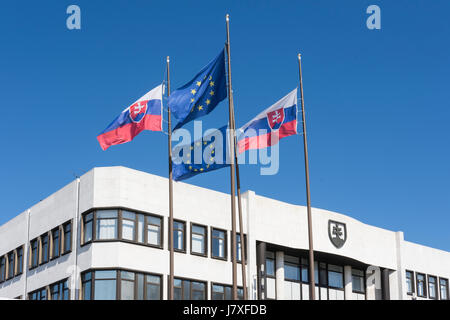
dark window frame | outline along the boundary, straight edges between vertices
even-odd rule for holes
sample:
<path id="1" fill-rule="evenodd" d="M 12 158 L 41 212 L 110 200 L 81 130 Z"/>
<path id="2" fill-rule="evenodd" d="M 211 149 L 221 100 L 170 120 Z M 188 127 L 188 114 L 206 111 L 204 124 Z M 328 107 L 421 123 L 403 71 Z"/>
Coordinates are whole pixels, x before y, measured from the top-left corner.
<path id="1" fill-rule="evenodd" d="M 143 296 L 143 300 L 147 300 L 147 275 L 159 277 L 160 281 L 159 285 L 160 293 L 160 300 L 163 300 L 163 275 L 158 273 L 153 273 L 145 272 L 138 270 L 123 268 L 91 268 L 81 272 L 81 285 L 80 300 L 85 300 L 84 289 L 85 283 L 90 282 L 90 293 L 91 299 L 89 300 L 94 300 L 95 294 L 95 279 L 96 281 L 95 272 L 98 271 L 116 271 L 116 300 L 121 300 L 121 292 L 122 288 L 121 283 L 122 281 L 121 276 L 121 272 L 130 272 L 134 273 L 134 300 L 138 300 L 136 299 L 138 292 L 138 273 L 144 276 Z M 88 273 L 92 274 L 90 280 L 85 281 L 85 275 Z"/>
<path id="2" fill-rule="evenodd" d="M 5 280 L 9 280 L 15 277 L 16 258 L 15 250 L 9 252 L 5 255 L 7 260 L 7 274 L 6 271 L 6 267 L 5 270 Z M 11 272 L 11 265 L 10 258 L 12 255 L 12 275 Z"/>
<path id="3" fill-rule="evenodd" d="M 67 278 L 60 280 L 51 284 L 48 286 L 49 292 L 49 296 L 47 297 L 51 298 L 47 300 L 50 300 L 58 301 L 61 300 L 70 300 L 71 296 L 71 293 L 68 285 L 69 279 L 70 278 Z M 58 299 L 53 299 L 53 293 L 54 295 L 53 289 L 56 285 L 58 289 Z M 63 284 L 67 282 L 67 293 L 68 299 L 60 299 L 65 296 L 64 295 L 65 288 Z"/>
<path id="4" fill-rule="evenodd" d="M 174 252 L 182 253 L 186 253 L 187 251 L 187 245 L 186 240 L 187 234 L 186 221 L 178 219 L 174 219 L 173 221 L 175 225 L 175 222 L 182 223 L 183 225 L 183 249 L 178 249 L 174 247 Z M 173 228 L 173 232 L 172 235 L 169 235 L 169 247 L 168 249 L 170 250 L 171 243 L 170 241 L 173 241 L 173 236 L 175 232 L 175 228 Z"/>
<path id="5" fill-rule="evenodd" d="M 328 273 L 327 271 L 328 283 L 328 289 L 331 289 L 344 291 L 345 289 L 345 283 L 344 270 L 344 266 L 331 263 L 327 263 L 327 267 Z M 329 280 L 329 273 L 330 271 L 329 266 L 330 264 L 334 266 L 337 266 L 342 268 L 342 273 L 341 271 L 342 279 L 342 288 L 337 287 L 333 286 L 330 285 Z M 338 273 L 340 273 L 336 271 L 332 270 L 331 271 L 331 272 Z"/>
<path id="6" fill-rule="evenodd" d="M 238 243 L 237 239 L 239 236 L 239 243 L 241 243 L 241 258 L 242 256 L 243 247 L 240 238 L 240 232 L 236 232 L 236 262 L 238 263 L 242 263 L 242 259 L 238 259 Z M 243 232 L 244 244 L 245 249 L 247 249 L 247 235 L 244 233 Z M 245 263 L 247 266 L 248 259 L 248 258 L 249 257 L 245 256 Z M 247 252 L 244 252 L 245 255 Z"/>
<path id="7" fill-rule="evenodd" d="M 427 279 L 425 274 L 423 273 L 416 272 L 416 287 L 417 297 L 427 298 Z M 423 276 L 423 289 L 424 295 L 419 295 L 419 289 L 418 291 L 420 281 L 418 279 L 419 276 Z"/>
<path id="8" fill-rule="evenodd" d="M 4 283 L 2 282 L 6 281 L 6 269 L 7 259 L 5 255 L 1 256 L 0 257 L 0 283 Z"/>
<path id="9" fill-rule="evenodd" d="M 208 257 L 208 227 L 205 225 L 192 222 L 190 224 L 190 253 L 193 255 L 204 257 Z M 204 253 L 194 252 L 192 248 L 192 239 L 194 234 L 199 234 L 193 232 L 193 226 L 201 227 L 204 228 L 203 240 L 204 242 Z"/>
<path id="10" fill-rule="evenodd" d="M 201 283 L 203 284 L 205 289 L 204 294 L 205 299 L 203 300 L 208 300 L 208 285 L 207 281 L 189 278 L 183 277 L 174 276 L 174 283 L 176 279 L 177 280 L 181 280 L 182 282 L 181 293 L 182 299 L 179 301 L 184 301 L 184 287 L 185 281 L 189 282 L 189 296 L 190 296 L 188 300 L 192 300 L 193 295 L 193 291 L 200 291 L 198 290 L 194 290 L 193 287 L 192 283 L 194 282 Z M 168 277 L 168 281 L 169 281 L 168 285 L 170 285 L 170 277 Z M 174 284 L 174 289 L 175 287 L 175 282 Z"/>
<path id="11" fill-rule="evenodd" d="M 59 226 L 50 231 L 50 239 L 51 245 L 50 259 L 49 261 L 56 259 L 61 255 L 61 231 Z M 55 253 L 55 234 L 57 231 L 57 235 L 58 234 L 56 243 L 58 244 L 58 252 Z"/>
<path id="12" fill-rule="evenodd" d="M 285 261 L 284 262 L 284 266 L 288 265 L 293 267 L 297 267 L 299 270 L 299 280 L 292 279 L 288 278 L 286 278 L 286 272 L 284 272 L 285 275 L 284 280 L 287 281 L 296 283 L 300 283 L 302 282 L 301 265 L 301 261 L 300 259 L 298 264 L 297 264 L 293 262 Z M 275 258 L 275 262 L 276 264 L 276 260 Z M 309 274 L 308 275 L 309 277 Z"/>
<path id="13" fill-rule="evenodd" d="M 62 240 L 61 251 L 60 257 L 61 256 L 71 253 L 73 244 L 73 223 L 71 218 L 70 220 L 69 220 L 62 224 L 62 231 L 61 236 Z M 66 251 L 66 226 L 67 226 L 70 225 L 70 232 L 69 243 L 69 247 Z"/>
<path id="14" fill-rule="evenodd" d="M 39 237 L 40 246 L 40 250 L 39 265 L 41 265 L 45 264 L 50 261 L 50 238 L 48 232 L 43 234 Z M 47 255 L 44 259 L 44 251 L 46 248 L 46 255 Z M 46 243 L 44 246 L 44 239 L 46 239 Z"/>
<path id="15" fill-rule="evenodd" d="M 209 300 L 220 301 L 217 299 L 213 299 L 214 290 L 213 292 L 214 285 L 215 286 L 222 286 L 224 289 L 224 294 L 223 292 L 224 297 L 225 298 L 220 300 L 227 300 L 226 297 L 226 288 L 231 288 L 231 291 L 233 286 L 231 285 L 222 283 L 214 282 L 211 281 L 210 285 L 211 295 L 211 299 Z M 243 300 L 243 287 L 241 286 L 237 286 L 237 291 L 242 290 L 242 298 L 239 297 L 239 292 L 238 295 L 238 300 Z M 230 300 L 232 300 L 232 296 L 231 298 Z M 232 293 L 230 294 L 232 295 Z"/>
<path id="16" fill-rule="evenodd" d="M 411 285 L 412 291 L 410 292 L 407 291 L 407 295 L 413 295 L 415 292 L 415 276 L 414 271 L 409 270 L 405 270 L 405 280 L 408 279 L 407 274 L 409 273 L 411 276 Z M 406 288 L 407 290 L 409 289 L 407 288 Z"/>
<path id="17" fill-rule="evenodd" d="M 39 238 L 35 238 L 30 241 L 29 248 L 30 263 L 29 264 L 29 270 L 31 270 L 38 267 L 39 265 L 39 260 L 40 252 L 39 254 L 40 249 Z M 36 263 L 34 263 L 34 257 L 36 254 Z M 34 250 L 34 244 L 36 244 L 36 248 Z"/>
<path id="18" fill-rule="evenodd" d="M 438 277 L 433 275 L 428 275 L 427 273 L 427 288 L 428 298 L 432 300 L 438 300 L 439 298 L 440 291 L 439 290 Z M 430 292 L 431 292 L 430 287 L 430 278 L 433 278 L 434 280 L 435 288 L 434 292 L 435 294 L 435 298 L 431 297 Z"/>
<path id="19" fill-rule="evenodd" d="M 120 207 L 98 207 L 87 210 L 81 214 L 81 222 L 82 234 L 80 247 L 93 243 L 102 242 L 121 242 L 145 246 L 154 248 L 163 249 L 164 247 L 164 217 L 160 215 L 130 208 L 118 206 Z M 118 214 L 117 221 L 117 238 L 111 239 L 97 239 L 97 212 L 102 210 L 117 210 Z M 122 239 L 122 212 L 123 210 L 131 212 L 136 215 L 135 224 L 135 240 Z M 159 233 L 159 245 L 148 243 L 148 229 L 149 221 L 148 217 L 156 218 L 160 220 Z M 85 217 L 91 213 L 93 214 L 92 223 L 92 239 L 88 241 L 84 241 L 85 233 L 86 235 L 85 222 Z M 144 215 L 144 242 L 138 241 L 139 215 Z"/>
<path id="20" fill-rule="evenodd" d="M 264 265 L 265 274 L 267 278 L 270 278 L 275 279 L 276 277 L 276 265 L 275 252 L 273 252 L 274 254 L 274 258 L 268 257 L 267 252 L 266 255 Z M 268 275 L 267 269 L 268 271 L 267 264 L 267 260 L 269 260 L 273 261 L 274 270 L 273 275 L 269 274 Z M 271 250 L 270 252 L 272 252 Z"/>
<path id="21" fill-rule="evenodd" d="M 210 230 L 210 250 L 211 258 L 220 260 L 224 261 L 228 261 L 228 231 L 224 229 L 213 227 L 211 225 Z M 224 257 L 222 257 L 214 255 L 213 249 L 213 245 L 214 233 L 215 230 L 219 231 L 224 232 Z"/>
<path id="22" fill-rule="evenodd" d="M 24 259 L 24 245 L 17 247 L 15 251 L 16 253 L 16 267 L 15 276 L 21 275 L 23 273 L 23 269 L 24 263 L 23 265 Z M 21 253 L 19 257 L 19 249 Z M 20 269 L 19 267 L 20 265 Z"/>
<path id="23" fill-rule="evenodd" d="M 364 270 L 363 269 L 353 268 L 352 266 L 352 293 L 363 294 L 367 293 L 366 292 L 366 274 Z M 353 276 L 360 277 L 362 277 L 363 285 L 363 289 L 362 291 L 358 290 L 354 290 L 353 287 Z M 362 276 L 353 274 L 353 270 L 355 270 L 362 271 L 363 275 Z M 344 284 L 344 289 L 345 287 L 345 282 Z"/>
<path id="24" fill-rule="evenodd" d="M 449 280 L 447 278 L 439 277 L 438 279 L 438 283 L 439 299 L 442 300 L 450 300 L 449 293 Z M 445 280 L 443 281 L 447 284 L 445 286 L 446 288 L 446 294 L 447 298 L 446 299 L 442 299 L 441 290 L 441 280 Z"/>

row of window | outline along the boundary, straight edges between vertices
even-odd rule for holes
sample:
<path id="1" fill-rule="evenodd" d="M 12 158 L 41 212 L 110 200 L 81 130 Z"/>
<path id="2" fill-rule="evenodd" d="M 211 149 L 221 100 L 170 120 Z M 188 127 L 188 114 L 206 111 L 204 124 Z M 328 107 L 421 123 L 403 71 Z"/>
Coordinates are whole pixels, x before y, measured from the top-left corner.
<path id="1" fill-rule="evenodd" d="M 0 283 L 13 278 L 23 273 L 23 262 L 24 246 L 21 246 L 0 257 Z"/>
<path id="2" fill-rule="evenodd" d="M 82 246 L 93 241 L 103 241 L 120 240 L 134 243 L 147 245 L 159 248 L 163 248 L 163 217 L 149 214 L 122 209 L 103 209 L 90 212 L 83 215 L 82 220 L 81 234 Z M 190 223 L 190 246 L 191 254 L 208 257 L 208 227 L 197 223 Z M 227 231 L 218 228 L 210 227 L 211 238 L 210 239 L 210 254 L 212 258 L 227 260 Z M 186 221 L 174 220 L 172 241 L 174 245 L 174 251 L 186 253 Z M 236 249 L 237 261 L 241 261 L 241 243 L 240 234 L 236 234 Z M 244 242 L 247 238 L 244 234 Z"/>
<path id="3" fill-rule="evenodd" d="M 315 284 L 321 287 L 344 290 L 344 270 L 343 266 L 334 265 L 315 261 L 314 266 L 315 273 L 314 274 Z M 308 259 L 285 255 L 284 270 L 285 280 L 297 282 L 309 283 L 309 266 Z M 352 268 L 352 290 L 356 293 L 365 293 L 365 276 L 364 271 Z M 266 275 L 269 277 L 275 277 L 275 254 L 272 252 L 266 252 Z"/>
<path id="4" fill-rule="evenodd" d="M 86 300 L 161 300 L 163 295 L 162 288 L 162 275 L 136 272 L 127 270 L 108 269 L 110 270 L 92 270 L 82 273 L 81 278 L 81 299 Z M 203 281 L 181 278 L 174 278 L 174 300 L 206 300 L 207 296 L 207 283 Z M 211 294 L 212 300 L 231 300 L 232 296 L 232 286 L 213 283 L 211 285 L 212 290 Z M 243 299 L 243 289 L 238 287 L 238 298 Z"/>
<path id="5" fill-rule="evenodd" d="M 69 221 L 38 237 L 30 241 L 29 264 L 29 268 L 30 270 L 59 257 L 59 256 L 70 252 L 72 244 L 72 222 Z"/>
<path id="6" fill-rule="evenodd" d="M 406 274 L 407 294 L 411 295 L 416 292 L 418 297 L 422 297 L 427 298 L 434 299 L 449 300 L 449 283 L 448 279 L 438 277 L 417 272 L 415 273 L 416 277 L 414 279 L 414 271 L 406 270 Z"/>
<path id="7" fill-rule="evenodd" d="M 27 298 L 30 300 L 70 300 L 70 292 L 68 284 L 68 278 L 63 280 L 59 281 L 50 285 L 39 289 L 29 293 Z"/>

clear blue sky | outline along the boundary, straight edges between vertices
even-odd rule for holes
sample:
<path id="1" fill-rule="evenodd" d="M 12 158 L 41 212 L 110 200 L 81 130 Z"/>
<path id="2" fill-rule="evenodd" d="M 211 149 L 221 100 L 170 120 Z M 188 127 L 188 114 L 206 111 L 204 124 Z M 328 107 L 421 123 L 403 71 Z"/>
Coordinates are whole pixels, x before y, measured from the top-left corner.
<path id="1" fill-rule="evenodd" d="M 171 56 L 172 87 L 176 88 L 188 81 L 222 49 L 225 40 L 225 13 L 231 14 L 232 71 L 237 125 L 242 125 L 298 85 L 297 52 L 303 53 L 303 72 L 310 157 L 312 205 L 349 215 L 366 223 L 396 231 L 403 230 L 407 240 L 450 251 L 450 102 L 449 78 L 450 72 L 450 1 L 275 1 L 271 0 L 221 1 L 3 1 L 0 6 L 0 103 L 3 119 L 0 131 L 2 146 L 0 161 L 0 225 L 94 167 L 121 165 L 167 177 L 167 136 L 157 132 L 142 132 L 133 142 L 102 151 L 96 137 L 126 106 L 162 81 L 166 54 Z M 241 166 L 242 189 L 295 204 L 306 204 L 301 136 L 293 136 L 280 141 L 280 172 L 274 176 L 260 176 L 258 166 Z M 229 170 L 224 169 L 195 177 L 185 182 L 229 193 Z M 81 30 L 67 30 L 66 25 L 66 7 L 75 3 L 81 7 Z M 365 10 L 372 3 L 381 7 L 381 30 L 367 30 Z M 203 124 L 218 127 L 227 123 L 227 105 L 224 100 Z"/>

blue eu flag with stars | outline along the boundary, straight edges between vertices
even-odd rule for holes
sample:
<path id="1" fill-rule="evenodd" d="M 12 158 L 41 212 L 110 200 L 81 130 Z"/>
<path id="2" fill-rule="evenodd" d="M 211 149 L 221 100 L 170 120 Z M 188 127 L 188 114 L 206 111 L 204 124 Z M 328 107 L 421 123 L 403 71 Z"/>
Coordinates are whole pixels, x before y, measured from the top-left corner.
<path id="1" fill-rule="evenodd" d="M 230 166 L 228 152 L 228 145 L 229 147 L 227 131 L 228 126 L 223 126 L 221 129 L 213 130 L 198 140 L 189 145 L 177 146 L 173 149 L 172 156 L 172 169 L 173 179 L 176 181 L 184 180 L 198 174 L 211 171 Z"/>
<path id="2" fill-rule="evenodd" d="M 222 50 L 220 54 L 197 74 L 192 80 L 172 93 L 169 98 L 169 107 L 171 112 L 178 121 L 174 129 L 175 130 L 181 127 L 185 124 L 195 119 L 210 113 L 217 105 L 221 101 L 227 97 L 225 66 L 225 50 Z"/>

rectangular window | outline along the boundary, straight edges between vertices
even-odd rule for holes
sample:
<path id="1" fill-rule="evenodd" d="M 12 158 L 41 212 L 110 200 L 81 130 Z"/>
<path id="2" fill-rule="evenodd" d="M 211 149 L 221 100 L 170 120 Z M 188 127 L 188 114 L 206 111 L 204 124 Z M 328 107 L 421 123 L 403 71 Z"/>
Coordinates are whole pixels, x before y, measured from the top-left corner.
<path id="1" fill-rule="evenodd" d="M 135 274 L 132 272 L 125 271 L 121 271 L 120 273 L 121 277 L 121 282 L 120 299 L 123 300 L 133 300 L 135 299 L 134 295 L 135 289 Z"/>
<path id="2" fill-rule="evenodd" d="M 16 275 L 20 275 L 23 271 L 23 246 L 22 246 L 18 248 L 17 249 L 17 262 Z"/>
<path id="3" fill-rule="evenodd" d="M 146 300 L 160 300 L 161 298 L 161 278 L 160 276 L 150 275 L 146 275 Z"/>
<path id="4" fill-rule="evenodd" d="M 37 267 L 39 262 L 39 250 L 38 239 L 33 239 L 30 244 L 31 254 L 31 268 Z"/>
<path id="5" fill-rule="evenodd" d="M 52 230 L 51 234 L 52 238 L 52 259 L 55 258 L 59 257 L 60 253 L 60 232 L 59 228 L 55 228 L 57 229 Z"/>
<path id="6" fill-rule="evenodd" d="M 294 281 L 300 281 L 300 266 L 292 263 L 290 262 L 285 262 L 284 267 L 285 276 L 285 280 Z"/>
<path id="7" fill-rule="evenodd" d="M 437 281 L 436 277 L 432 276 L 428 276 L 428 286 L 429 298 L 432 299 L 437 299 Z"/>
<path id="8" fill-rule="evenodd" d="M 94 213 L 92 212 L 83 216 L 83 244 L 88 243 L 93 240 L 93 227 Z"/>
<path id="9" fill-rule="evenodd" d="M 60 281 L 50 285 L 50 296 L 51 300 L 69 300 L 69 296 L 68 279 L 62 281 Z"/>
<path id="10" fill-rule="evenodd" d="M 142 214 L 137 214 L 137 219 L 138 227 L 137 225 L 138 230 L 137 237 L 137 242 L 142 243 L 146 242 L 145 241 L 145 225 L 144 220 L 145 222 L 145 216 Z"/>
<path id="11" fill-rule="evenodd" d="M 59 283 L 57 283 L 50 286 L 51 301 L 52 300 L 60 300 L 60 287 Z"/>
<path id="12" fill-rule="evenodd" d="M 212 230 L 211 241 L 212 242 L 211 247 L 212 253 L 211 251 L 211 256 L 214 258 L 226 259 L 227 258 L 226 253 L 226 245 L 227 241 L 226 236 L 227 236 L 227 232 L 223 230 L 213 228 Z"/>
<path id="13" fill-rule="evenodd" d="M 423 274 L 418 273 L 416 274 L 417 292 L 417 296 L 422 297 L 426 297 L 426 284 L 425 275 Z"/>
<path id="14" fill-rule="evenodd" d="M 100 210 L 96 212 L 96 239 L 100 240 L 104 240 L 117 239 L 118 219 L 118 210 Z"/>
<path id="15" fill-rule="evenodd" d="M 41 247 L 42 253 L 41 260 L 41 264 L 48 262 L 49 258 L 49 239 L 48 234 L 45 234 L 41 236 Z"/>
<path id="16" fill-rule="evenodd" d="M 301 281 L 305 283 L 308 283 L 309 281 L 309 266 L 308 259 L 302 258 L 301 259 L 301 266 L 300 264 L 301 272 Z"/>
<path id="17" fill-rule="evenodd" d="M 407 293 L 408 295 L 412 295 L 414 291 L 414 279 L 413 272 L 411 271 L 406 270 L 405 275 L 406 275 L 406 279 Z"/>
<path id="18" fill-rule="evenodd" d="M 206 227 L 204 226 L 199 225 L 191 224 L 191 253 L 194 253 L 202 255 L 206 255 L 206 239 L 207 237 L 206 232 Z"/>
<path id="19" fill-rule="evenodd" d="M 236 244 L 236 254 L 237 262 L 241 262 L 242 257 L 241 256 L 242 252 L 242 248 L 241 237 L 240 233 L 236 233 L 236 239 L 237 237 Z M 243 236 L 244 240 L 244 244 L 246 245 L 246 235 L 244 234 Z"/>
<path id="20" fill-rule="evenodd" d="M 448 300 L 449 298 L 449 289 L 448 280 L 446 279 L 441 278 L 439 279 L 440 293 L 440 299 L 443 300 Z"/>
<path id="21" fill-rule="evenodd" d="M 355 269 L 352 269 L 352 288 L 353 292 L 359 293 L 363 293 L 365 292 L 364 275 L 364 271 Z"/>
<path id="22" fill-rule="evenodd" d="M 174 278 L 174 300 L 206 300 L 206 284 L 203 282 L 180 279 Z"/>
<path id="23" fill-rule="evenodd" d="M 320 286 L 325 287 L 328 285 L 327 267 L 326 263 L 320 263 L 319 266 L 319 282 Z"/>
<path id="24" fill-rule="evenodd" d="M 173 224 L 173 242 L 174 250 L 181 251 L 185 251 L 185 223 L 181 221 L 174 221 Z"/>
<path id="25" fill-rule="evenodd" d="M 124 210 L 122 210 L 122 239 L 133 241 L 135 241 L 135 236 L 136 214 L 132 212 Z"/>
<path id="26" fill-rule="evenodd" d="M 29 300 L 47 300 L 47 290 L 46 288 L 42 288 L 42 289 L 37 290 L 28 294 L 29 296 Z"/>
<path id="27" fill-rule="evenodd" d="M 341 266 L 333 265 L 329 264 L 328 267 L 328 286 L 332 288 L 343 289 L 343 281 L 344 283 L 343 276 L 343 267 Z"/>
<path id="28" fill-rule="evenodd" d="M 95 271 L 94 280 L 94 300 L 116 300 L 116 282 L 117 274 L 116 270 L 104 270 L 100 271 Z"/>
<path id="29" fill-rule="evenodd" d="M 3 257 L 0 257 L 0 282 L 1 282 L 5 281 L 6 273 L 6 260 L 5 256 L 1 256 Z"/>
<path id="30" fill-rule="evenodd" d="M 214 300 L 231 300 L 233 299 L 232 294 L 232 286 L 228 285 L 212 284 L 212 288 L 211 299 Z M 239 300 L 243 300 L 243 289 L 240 287 L 237 288 L 238 294 L 238 298 Z"/>
<path id="31" fill-rule="evenodd" d="M 71 220 L 63 225 L 64 241 L 64 243 L 63 254 L 71 251 L 72 245 L 72 234 L 71 227 L 72 225 Z"/>
<path id="32" fill-rule="evenodd" d="M 275 253 L 267 251 L 269 252 L 266 252 L 266 258 L 265 262 L 266 276 L 273 277 L 275 277 L 275 263 L 274 254 Z"/>
<path id="33" fill-rule="evenodd" d="M 13 250 L 12 252 L 8 253 L 8 279 L 10 279 L 14 277 L 15 265 L 15 255 Z"/>
<path id="34" fill-rule="evenodd" d="M 82 285 L 82 299 L 85 300 L 91 300 L 92 298 L 92 272 L 86 272 L 81 275 Z"/>
<path id="35" fill-rule="evenodd" d="M 151 245 L 162 247 L 162 219 L 161 217 L 151 216 L 146 216 L 147 224 L 147 243 Z M 175 227 L 175 221 L 174 223 L 174 229 Z"/>

